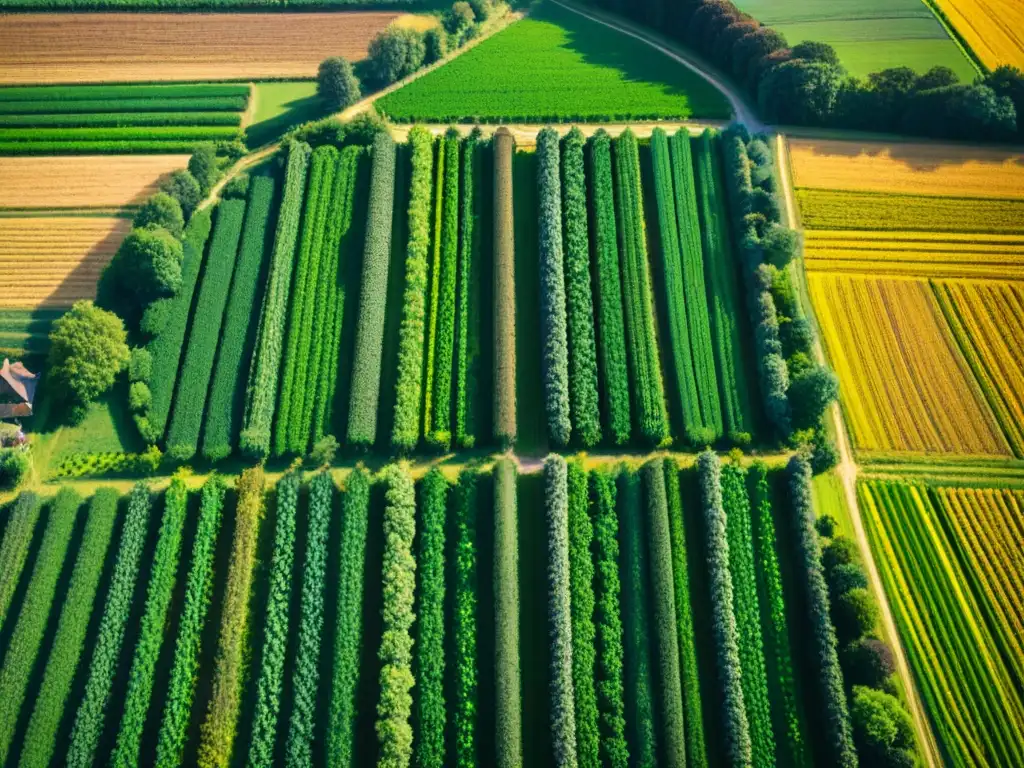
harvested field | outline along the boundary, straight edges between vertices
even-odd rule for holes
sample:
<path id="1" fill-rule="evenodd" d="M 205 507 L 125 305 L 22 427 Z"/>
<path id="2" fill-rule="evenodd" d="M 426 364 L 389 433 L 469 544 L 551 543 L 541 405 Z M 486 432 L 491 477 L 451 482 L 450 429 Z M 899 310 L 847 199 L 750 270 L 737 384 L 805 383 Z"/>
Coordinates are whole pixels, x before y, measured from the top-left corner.
<path id="1" fill-rule="evenodd" d="M 0 217 L 0 307 L 22 308 L 70 306 L 75 300 L 94 297 L 98 277 L 130 229 L 130 219 L 107 217 Z"/>
<path id="2" fill-rule="evenodd" d="M 237 13 L 225 14 L 41 13 L 0 15 L 0 84 L 99 82 L 179 81 L 213 79 L 282 78 L 314 77 L 322 59 L 338 55 L 354 60 L 365 58 L 370 40 L 400 14 L 383 12 L 345 12 L 337 13 Z"/>
<path id="3" fill-rule="evenodd" d="M 923 143 L 856 142 L 809 139 L 792 139 L 789 143 L 794 183 L 797 187 L 822 189 L 924 195 L 945 195 L 959 197 L 1024 198 L 1024 153 L 977 147 Z"/>
<path id="4" fill-rule="evenodd" d="M 840 381 L 841 400 L 855 446 L 862 451 L 904 451 L 933 454 L 1011 455 L 1010 448 L 966 361 L 951 334 L 927 280 L 879 279 L 873 277 L 812 272 L 808 276 L 810 291 L 828 354 Z"/>
<path id="5" fill-rule="evenodd" d="M 0 208 L 26 209 L 31 208 L 65 209 L 72 208 L 113 208 L 137 205 L 155 191 L 160 181 L 172 172 L 187 166 L 188 155 L 133 156 L 90 156 L 66 157 L 0 157 Z"/>
<path id="6" fill-rule="evenodd" d="M 1024 68 L 1024 6 L 1017 0 L 935 0 L 938 7 L 944 12 L 951 23 L 985 65 L 993 70 L 1002 64 Z"/>

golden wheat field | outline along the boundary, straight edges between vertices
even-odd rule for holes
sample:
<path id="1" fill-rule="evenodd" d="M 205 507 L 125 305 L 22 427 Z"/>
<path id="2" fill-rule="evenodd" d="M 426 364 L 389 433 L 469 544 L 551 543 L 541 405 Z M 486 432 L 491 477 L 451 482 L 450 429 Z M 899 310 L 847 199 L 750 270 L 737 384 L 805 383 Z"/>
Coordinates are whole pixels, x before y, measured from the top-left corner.
<path id="1" fill-rule="evenodd" d="M 188 155 L 117 155 L 106 156 L 32 157 L 0 157 L 0 208 L 116 208 L 137 205 L 156 190 L 160 181 L 174 171 L 186 167 Z"/>
<path id="2" fill-rule="evenodd" d="M 123 217 L 0 217 L 0 307 L 23 308 L 70 306 L 74 301 L 95 296 L 98 277 L 130 229 L 131 221 Z"/>
<path id="3" fill-rule="evenodd" d="M 302 78 L 315 76 L 320 61 L 330 56 L 343 56 L 353 61 L 365 58 L 370 40 L 398 17 L 397 13 L 363 11 L 338 13 L 199 13 L 193 14 L 135 13 L 33 13 L 0 15 L 0 84 L 91 82 L 175 81 L 254 78 Z"/>
<path id="4" fill-rule="evenodd" d="M 789 147 L 795 187 L 925 195 L 944 195 L 961 197 L 1024 198 L 1024 153 L 977 147 L 924 143 L 849 142 L 835 140 L 790 139 Z"/>
<path id="5" fill-rule="evenodd" d="M 987 281 L 943 280 L 934 283 L 935 292 L 952 331 L 960 346 L 1016 455 L 1024 458 L 1024 283 Z"/>
<path id="6" fill-rule="evenodd" d="M 1011 450 L 946 324 L 928 281 L 922 280 L 811 272 L 808 277 L 810 292 L 826 349 L 840 381 L 841 400 L 855 446 L 861 451 L 948 454 L 1010 455 Z"/>
<path id="7" fill-rule="evenodd" d="M 938 5 L 959 33 L 987 67 L 993 69 L 1001 65 L 1011 65 L 1024 69 L 1024 5 L 1018 0 L 937 0 Z"/>

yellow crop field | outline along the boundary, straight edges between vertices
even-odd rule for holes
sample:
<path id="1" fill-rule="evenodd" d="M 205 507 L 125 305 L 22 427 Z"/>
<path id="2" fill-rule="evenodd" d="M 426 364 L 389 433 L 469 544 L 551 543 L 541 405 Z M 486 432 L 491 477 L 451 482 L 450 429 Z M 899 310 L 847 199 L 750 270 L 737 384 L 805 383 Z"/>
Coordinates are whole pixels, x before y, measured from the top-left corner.
<path id="1" fill-rule="evenodd" d="M 1018 0 L 936 0 L 939 6 L 959 33 L 987 67 L 994 69 L 1002 64 L 1024 68 L 1024 5 Z"/>
<path id="2" fill-rule="evenodd" d="M 114 155 L 108 156 L 31 157 L 0 157 L 0 208 L 53 208 L 118 208 L 137 205 L 156 190 L 160 182 L 172 172 L 187 167 L 188 155 Z"/>
<path id="3" fill-rule="evenodd" d="M 935 282 L 935 292 L 949 325 L 1016 455 L 1024 459 L 1024 283 L 986 281 L 944 280 Z"/>
<path id="4" fill-rule="evenodd" d="M 829 358 L 839 378 L 841 400 L 854 444 L 861 451 L 951 454 L 1011 455 L 1010 447 L 948 328 L 927 280 L 921 280 L 813 272 L 807 274 L 811 296 Z"/>
<path id="5" fill-rule="evenodd" d="M 111 217 L 0 217 L 0 308 L 25 308 L 70 306 L 74 301 L 95 296 L 98 277 L 130 229 L 131 220 Z"/>
<path id="6" fill-rule="evenodd" d="M 962 197 L 1011 198 L 1024 199 L 1024 153 L 959 145 L 869 142 L 807 139 L 790 139 L 789 147 L 795 186 L 805 188 Z"/>

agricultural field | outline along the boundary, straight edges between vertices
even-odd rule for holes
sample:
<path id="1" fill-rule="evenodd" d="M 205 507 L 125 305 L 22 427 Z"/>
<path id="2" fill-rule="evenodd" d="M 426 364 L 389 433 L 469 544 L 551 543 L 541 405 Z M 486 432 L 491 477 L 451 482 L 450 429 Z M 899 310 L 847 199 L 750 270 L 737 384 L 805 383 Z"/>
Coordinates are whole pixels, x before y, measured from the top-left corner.
<path id="1" fill-rule="evenodd" d="M 1024 37 L 1020 34 L 1024 26 L 1024 11 L 1019 4 L 1008 0 L 935 0 L 937 6 L 986 67 L 994 69 L 1002 65 L 1024 67 Z"/>
<path id="2" fill-rule="evenodd" d="M 575 121 L 592 122 L 636 119 L 728 118 L 729 106 L 719 91 L 688 69 L 642 43 L 552 3 L 545 3 L 531 10 L 529 17 L 510 26 L 445 66 L 382 98 L 375 104 L 382 115 L 399 122 L 425 121 L 442 122 Z"/>

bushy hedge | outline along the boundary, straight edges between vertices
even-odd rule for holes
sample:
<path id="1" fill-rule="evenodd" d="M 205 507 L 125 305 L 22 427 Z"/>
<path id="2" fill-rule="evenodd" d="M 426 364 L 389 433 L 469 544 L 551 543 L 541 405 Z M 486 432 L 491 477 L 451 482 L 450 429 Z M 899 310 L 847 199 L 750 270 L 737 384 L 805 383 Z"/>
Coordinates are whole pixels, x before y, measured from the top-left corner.
<path id="1" fill-rule="evenodd" d="M 693 768 L 704 768 L 708 763 L 702 712 L 699 668 L 696 651 L 694 622 L 691 601 L 686 540 L 683 522 L 683 511 L 679 480 L 678 468 L 673 459 L 664 461 L 664 472 L 673 565 L 673 592 L 675 600 L 684 711 L 687 764 Z"/>
<path id="2" fill-rule="evenodd" d="M 417 611 L 417 635 L 415 647 L 415 672 L 418 691 L 416 716 L 415 763 L 422 768 L 438 768 L 446 764 L 445 740 L 446 718 L 445 683 L 445 543 L 448 482 L 436 466 L 423 479 L 420 492 L 420 514 L 421 524 L 417 569 L 419 580 Z"/>
<path id="3" fill-rule="evenodd" d="M 0 627 L 5 623 L 9 607 L 27 557 L 34 530 L 40 514 L 42 502 L 39 496 L 32 492 L 21 492 L 8 514 L 8 519 L 0 549 Z"/>
<path id="4" fill-rule="evenodd" d="M 431 196 L 430 184 L 433 165 L 432 148 L 433 140 L 429 131 L 421 126 L 414 126 L 410 131 L 408 139 L 411 149 L 411 175 L 408 214 L 409 239 L 406 251 L 405 280 L 400 327 L 392 447 L 399 451 L 411 451 L 418 444 L 422 404 L 427 281 L 428 277 L 429 219 Z"/>
<path id="5" fill-rule="evenodd" d="M 734 596 L 729 560 L 729 543 L 727 535 L 727 523 L 721 491 L 721 469 L 718 457 L 709 450 L 699 454 L 696 465 L 700 486 L 704 520 L 706 550 L 712 614 L 712 630 L 716 651 L 716 663 L 722 698 L 722 719 L 728 759 L 735 765 L 751 765 L 753 758 L 750 730 L 744 703 L 742 671 L 737 623 L 733 610 Z"/>
<path id="6" fill-rule="evenodd" d="M 94 495 L 90 503 L 84 530 L 41 684 L 34 694 L 34 704 L 25 735 L 19 765 L 45 767 L 50 764 L 56 744 L 56 738 L 79 662 L 84 654 L 87 629 L 93 612 L 94 602 L 109 548 L 118 510 L 119 493 L 115 489 L 101 488 Z"/>
<path id="7" fill-rule="evenodd" d="M 568 524 L 568 479 L 565 458 L 551 453 L 544 461 L 545 500 L 548 534 L 548 560 L 547 564 L 549 633 L 551 652 L 550 663 L 551 733 L 556 764 L 563 766 L 577 766 L 575 710 L 575 698 L 573 682 L 573 649 Z"/>
<path id="8" fill-rule="evenodd" d="M 412 703 L 411 690 L 414 684 L 412 669 L 412 641 L 411 630 L 415 617 L 413 609 L 416 563 L 412 551 L 415 529 L 415 488 L 408 470 L 398 465 L 390 465 L 383 471 L 386 487 L 386 504 L 383 515 L 384 543 L 382 574 L 382 612 L 383 630 L 379 651 L 380 667 L 380 697 L 377 708 L 376 730 L 379 744 L 378 765 L 387 768 L 402 768 L 409 765 L 412 755 L 412 729 L 410 723 Z"/>
<path id="9" fill-rule="evenodd" d="M 387 133 L 380 133 L 375 137 L 372 152 L 371 183 L 359 307 L 359 318 L 356 332 L 347 438 L 349 443 L 360 448 L 367 448 L 374 442 L 377 425 L 377 410 L 379 397 L 388 275 L 390 258 L 396 158 L 395 144 Z"/>
<path id="10" fill-rule="evenodd" d="M 339 577 L 336 632 L 334 653 L 333 680 L 330 696 L 330 718 L 327 733 L 327 763 L 332 768 L 347 768 L 353 764 L 354 727 L 356 716 L 356 695 L 360 672 L 362 637 L 362 608 L 364 585 L 364 566 L 371 483 L 368 471 L 358 466 L 348 476 L 342 507 L 339 564 Z"/>
<path id="11" fill-rule="evenodd" d="M 461 181 L 459 251 L 455 372 L 455 397 L 454 436 L 456 445 L 463 448 L 471 448 L 475 445 L 477 428 L 478 360 L 480 353 L 480 238 L 477 220 L 481 202 L 474 190 L 479 178 L 480 151 L 478 129 L 464 141 Z"/>
<path id="12" fill-rule="evenodd" d="M 658 708 L 661 737 L 661 758 L 666 765 L 682 768 L 686 766 L 686 733 L 681 685 L 679 635 L 675 606 L 674 582 L 668 504 L 666 494 L 664 460 L 659 458 L 646 463 L 643 469 L 646 503 L 648 554 L 651 587 L 655 658 L 659 683 L 657 690 L 660 699 Z"/>
<path id="13" fill-rule="evenodd" d="M 72 488 L 66 487 L 60 490 L 50 505 L 48 520 L 25 593 L 23 606 L 11 635 L 0 676 L 0 759 L 7 759 L 29 683 L 30 675 L 40 650 L 64 561 L 82 501 L 80 496 Z"/>
<path id="14" fill-rule="evenodd" d="M 603 383 L 606 425 L 612 440 L 617 446 L 627 443 L 631 435 L 630 393 L 622 289 L 621 285 L 612 172 L 611 139 L 601 128 L 590 141 L 590 163 L 591 193 L 594 222 L 594 243 L 596 270 L 598 349 Z"/>
<path id="15" fill-rule="evenodd" d="M 441 266 L 443 250 L 442 238 L 444 218 L 445 168 L 446 155 L 444 139 L 437 141 L 437 157 L 434 183 L 432 219 L 432 234 L 429 279 L 430 286 L 427 312 L 426 359 L 424 390 L 424 415 L 423 428 L 425 437 L 430 437 L 433 432 L 434 389 L 436 344 L 440 298 Z"/>
<path id="16" fill-rule="evenodd" d="M 540 271 L 541 331 L 542 358 L 548 433 L 553 442 L 560 446 L 567 446 L 571 433 L 566 302 L 562 237 L 562 213 L 559 171 L 559 136 L 551 127 L 541 130 L 537 137 L 539 205 L 538 218 Z"/>
<path id="17" fill-rule="evenodd" d="M 216 223 L 193 317 L 192 326 L 178 384 L 174 410 L 167 437 L 167 454 L 182 461 L 190 459 L 196 451 L 207 399 L 207 393 L 216 355 L 224 312 L 235 264 L 246 204 L 244 200 L 225 200 L 219 206 Z"/>
<path id="18" fill-rule="evenodd" d="M 235 527 L 221 614 L 221 620 L 208 709 L 200 730 L 197 765 L 201 768 L 226 768 L 230 764 L 241 703 L 242 681 L 248 631 L 249 607 L 259 525 L 264 505 L 264 474 L 261 466 L 244 470 L 236 485 L 238 497 L 235 513 Z"/>
<path id="19" fill-rule="evenodd" d="M 623 643 L 623 629 L 620 610 L 621 584 L 619 574 L 619 521 L 616 506 L 616 477 L 604 470 L 598 469 L 591 472 L 590 483 L 594 501 L 594 542 L 596 610 L 595 617 L 597 665 L 596 684 L 597 701 L 599 710 L 600 756 L 602 764 L 616 768 L 626 768 L 629 759 L 626 735 L 623 675 L 624 654 Z"/>
<path id="20" fill-rule="evenodd" d="M 156 745 L 156 764 L 162 766 L 181 764 L 194 698 L 202 636 L 208 611 L 214 575 L 214 561 L 226 490 L 225 482 L 215 474 L 203 487 L 190 567 L 187 578 L 185 595 L 163 713 L 163 718 Z"/>
<path id="21" fill-rule="evenodd" d="M 496 763 L 499 768 L 513 768 L 522 764 L 521 701 L 519 643 L 519 598 L 517 480 L 516 464 L 509 458 L 501 458 L 494 465 L 494 553 L 495 669 L 495 683 Z"/>
<path id="22" fill-rule="evenodd" d="M 330 522 L 333 512 L 334 483 L 329 471 L 325 470 L 318 473 L 310 483 L 307 539 L 302 581 L 301 614 L 298 636 L 298 645 L 294 665 L 294 696 L 286 746 L 286 763 L 293 765 L 311 765 L 315 717 L 320 675 L 321 636 L 324 622 L 324 586 L 328 559 L 327 542 Z"/>
<path id="23" fill-rule="evenodd" d="M 795 568 L 806 603 L 818 676 L 819 695 L 823 707 L 830 763 L 843 768 L 857 765 L 857 757 L 853 743 L 851 725 L 842 674 L 839 664 L 835 631 L 831 620 L 828 593 L 821 562 L 821 548 L 815 528 L 815 518 L 811 493 L 811 468 L 806 457 L 796 455 L 790 461 L 788 467 L 788 485 L 798 560 Z"/>
<path id="24" fill-rule="evenodd" d="M 493 317 L 494 337 L 493 358 L 494 362 L 493 381 L 493 430 L 496 441 L 504 448 L 515 444 L 517 434 L 516 389 L 515 271 L 512 175 L 512 157 L 514 141 L 507 129 L 501 128 L 495 134 L 493 140 L 494 172 L 494 264 Z"/>
<path id="25" fill-rule="evenodd" d="M 287 145 L 287 161 L 283 195 L 278 217 L 266 291 L 264 297 L 257 341 L 249 373 L 243 429 L 239 437 L 239 445 L 242 452 L 252 458 L 265 458 L 270 451 L 271 429 L 277 397 L 282 351 L 292 274 L 307 173 L 311 151 L 307 144 L 290 141 Z"/>
<path id="26" fill-rule="evenodd" d="M 755 765 L 770 765 L 774 763 L 775 752 L 761 624 L 751 522 L 751 510 L 745 482 L 745 470 L 734 464 L 729 464 L 721 471 L 721 494 L 726 517 L 729 563 L 733 586 L 733 605 L 739 637 L 739 650 L 743 681 L 743 696 L 751 738 L 752 755 Z"/>
<path id="27" fill-rule="evenodd" d="M 248 758 L 249 766 L 269 766 L 273 765 L 285 671 L 285 664 L 289 633 L 297 509 L 299 498 L 300 476 L 295 472 L 289 472 L 277 483 L 274 546 L 270 567 L 270 581 L 259 675 L 256 690 L 256 702 Z"/>
<path id="28" fill-rule="evenodd" d="M 478 616 L 478 593 L 479 589 L 477 539 L 478 479 L 476 470 L 471 468 L 463 471 L 454 490 L 455 541 L 454 568 L 455 577 L 453 630 L 454 642 L 454 704 L 453 711 L 454 745 L 454 765 L 458 768 L 474 768 L 478 763 L 476 735 L 478 718 L 478 656 L 477 652 Z"/>
<path id="29" fill-rule="evenodd" d="M 175 585 L 183 530 L 188 504 L 188 490 L 182 477 L 175 477 L 164 496 L 164 507 L 148 586 L 144 613 L 129 675 L 128 688 L 122 703 L 122 712 L 116 746 L 110 764 L 120 767 L 139 766 L 143 732 L 152 696 L 155 669 L 164 639 L 168 611 Z"/>
<path id="30" fill-rule="evenodd" d="M 624 305 L 636 419 L 641 434 L 647 442 L 659 445 L 670 436 L 659 353 L 657 344 L 647 252 L 640 175 L 638 145 L 634 134 L 628 129 L 615 140 L 615 160 L 616 166 L 615 187 L 616 210 L 621 253 Z"/>
<path id="31" fill-rule="evenodd" d="M 257 176 L 250 185 L 244 226 L 238 253 L 238 258 L 225 313 L 223 331 L 210 391 L 208 413 L 204 430 L 202 450 L 204 457 L 213 460 L 225 458 L 233 451 L 237 439 L 244 403 L 245 376 L 252 351 L 249 341 L 253 306 L 257 299 L 259 280 L 266 256 L 267 244 L 266 232 L 270 217 L 275 188 L 273 176 Z"/>
<path id="32" fill-rule="evenodd" d="M 579 442 L 586 449 L 594 446 L 601 440 L 594 306 L 592 297 L 584 152 L 585 140 L 581 131 L 574 127 L 565 138 L 562 150 L 562 188 L 564 223 L 564 267 L 566 278 L 566 295 L 572 419 Z"/>
<path id="33" fill-rule="evenodd" d="M 101 620 L 82 699 L 75 716 L 65 765 L 82 768 L 93 765 L 102 731 L 128 619 L 147 533 L 152 502 L 150 491 L 146 485 L 139 483 L 131 490 L 117 557 Z"/>
<path id="34" fill-rule="evenodd" d="M 641 484 L 640 476 L 635 470 L 625 469 L 619 477 L 619 507 L 622 524 L 622 561 L 625 653 L 625 700 L 630 748 L 631 765 L 652 766 L 656 765 L 657 735 L 654 719 L 654 694 L 651 664 L 651 643 L 648 628 L 650 624 L 648 610 L 650 599 L 645 572 L 647 564 L 644 542 Z"/>

